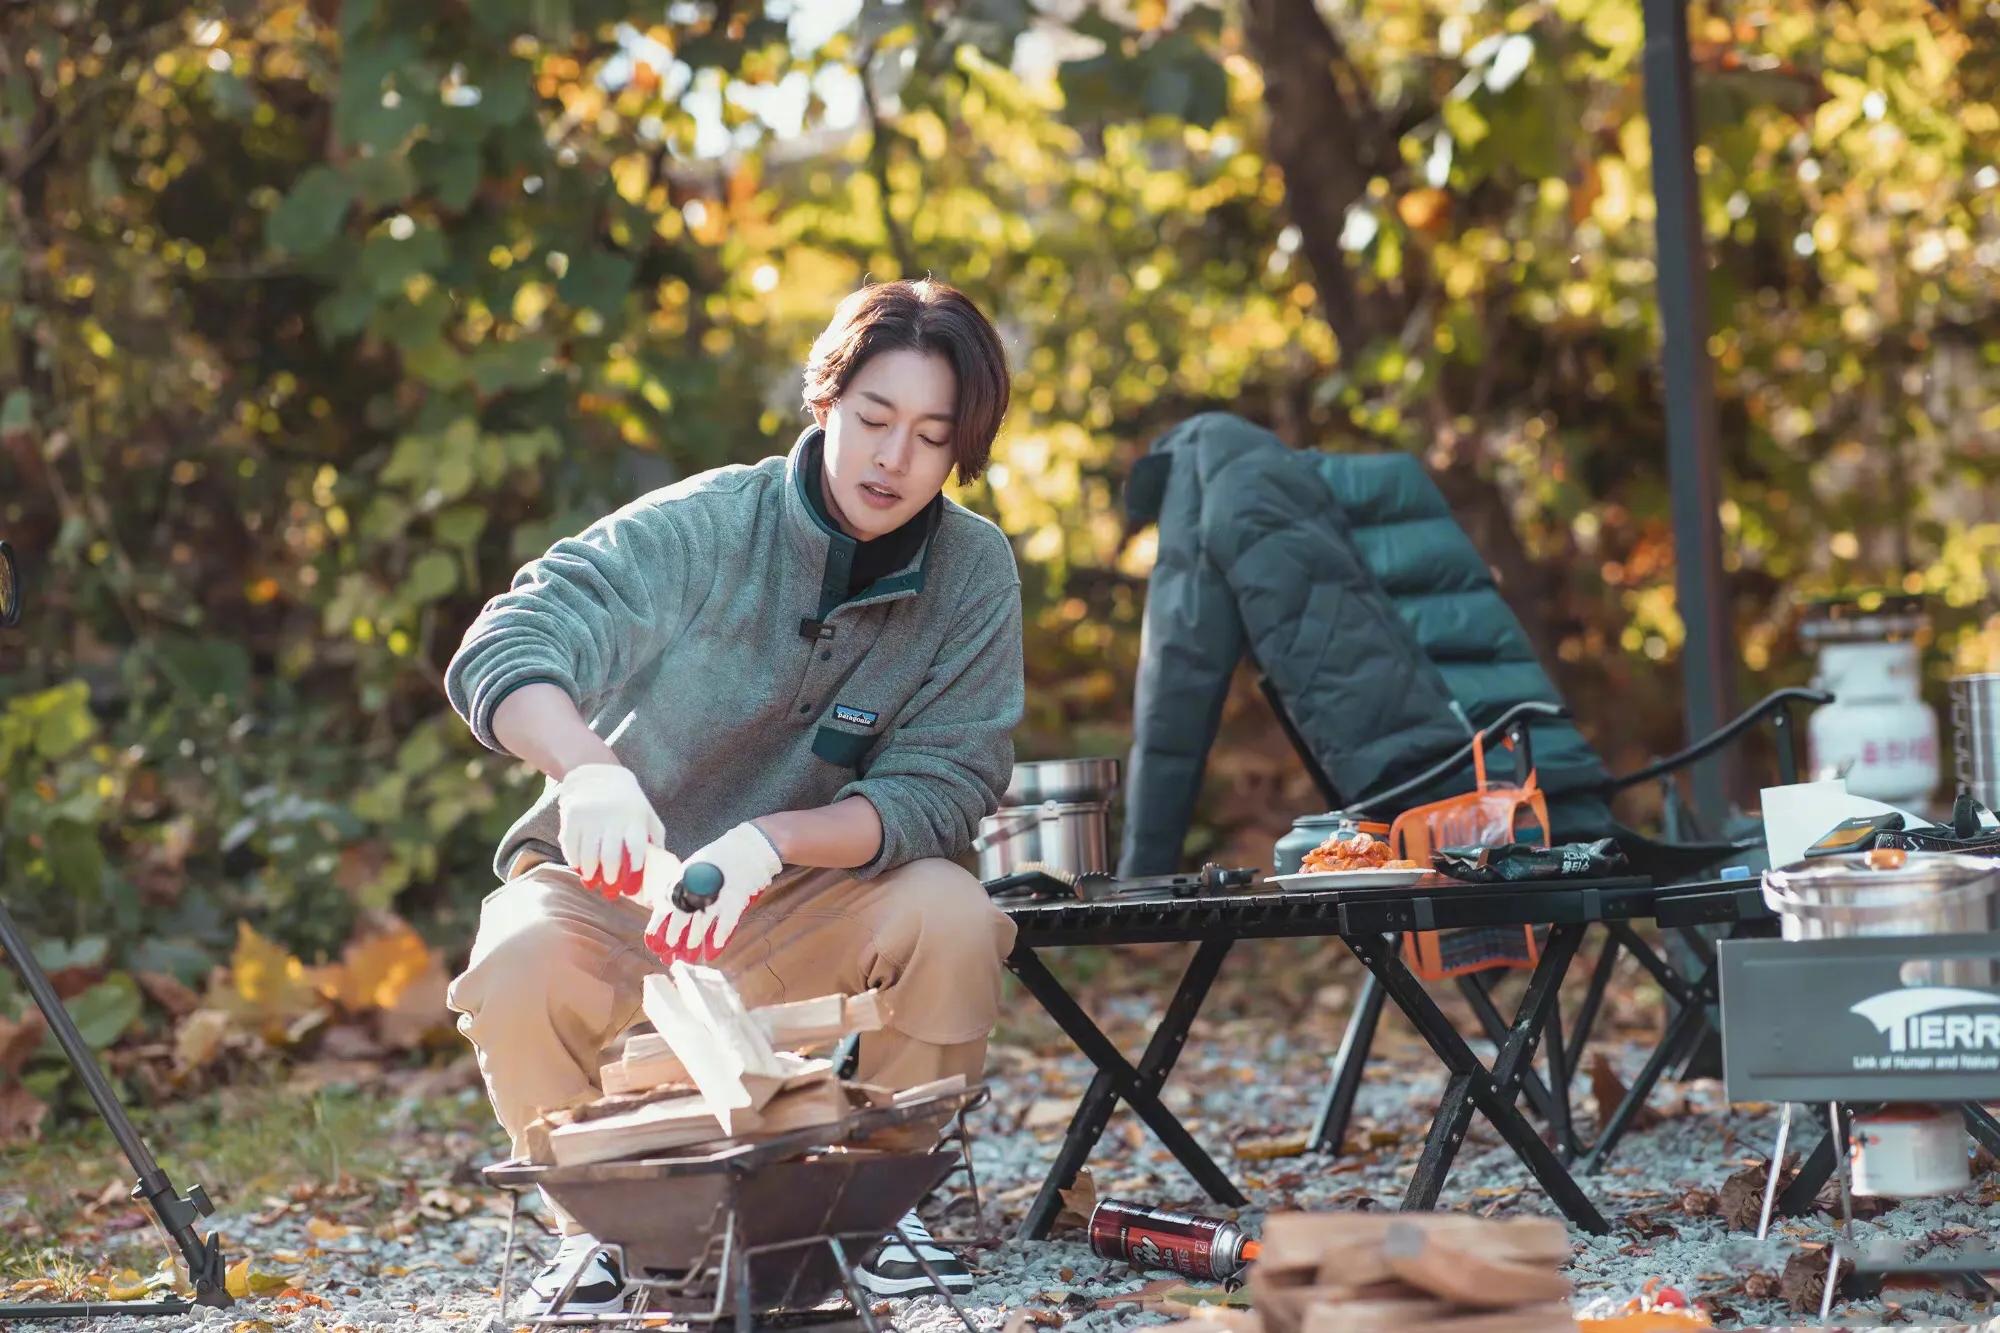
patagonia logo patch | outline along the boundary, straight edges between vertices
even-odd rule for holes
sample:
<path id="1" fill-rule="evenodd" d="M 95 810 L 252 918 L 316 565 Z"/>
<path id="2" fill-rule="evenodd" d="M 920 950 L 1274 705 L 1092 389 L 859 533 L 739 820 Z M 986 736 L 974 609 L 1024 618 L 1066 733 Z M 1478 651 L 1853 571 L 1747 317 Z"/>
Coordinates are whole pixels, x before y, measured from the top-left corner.
<path id="1" fill-rule="evenodd" d="M 879 714 L 869 711 L 844 705 L 835 705 L 833 716 L 835 721 L 859 726 L 872 727 L 878 722 Z"/>

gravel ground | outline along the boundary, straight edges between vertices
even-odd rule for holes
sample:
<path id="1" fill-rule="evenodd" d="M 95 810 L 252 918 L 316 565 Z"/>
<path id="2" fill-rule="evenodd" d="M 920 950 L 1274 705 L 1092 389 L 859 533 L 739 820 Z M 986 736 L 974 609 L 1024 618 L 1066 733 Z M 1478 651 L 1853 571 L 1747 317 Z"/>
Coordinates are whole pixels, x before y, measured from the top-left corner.
<path id="1" fill-rule="evenodd" d="M 476 1168 L 492 1158 L 496 1134 L 451 1136 L 404 1181 L 291 1200 L 239 1201 L 213 1218 L 234 1258 L 247 1254 L 268 1295 L 187 1319 L 77 1321 L 60 1327 L 321 1330 L 387 1329 L 415 1333 L 508 1328 L 493 1313 L 506 1223 L 505 1199 L 481 1186 Z M 1242 1220 L 1254 1234 L 1266 1210 L 1392 1207 L 1416 1153 L 1441 1081 L 1412 1038 L 1385 1024 L 1382 1052 L 1361 1095 L 1351 1146 L 1377 1144 L 1339 1158 L 1231 1159 L 1227 1144 L 1297 1131 L 1309 1123 L 1335 1030 L 1328 1014 L 1290 1025 L 1266 1018 L 1201 1022 L 1164 1097 L 1254 1199 Z M 1630 1137 L 1606 1172 L 1587 1186 L 1616 1229 L 1606 1237 L 1575 1233 L 1579 1309 L 1598 1296 L 1625 1298 L 1656 1277 L 1717 1305 L 1718 1322 L 1739 1327 L 1813 1323 L 1773 1299 L 1751 1299 L 1743 1286 L 1752 1273 L 1777 1274 L 1795 1249 L 1832 1238 L 1831 1220 L 1823 1215 L 1783 1223 L 1763 1246 L 1711 1217 L 1688 1216 L 1679 1203 L 1689 1188 L 1717 1189 L 1729 1174 L 1767 1151 L 1776 1131 L 1773 1109 L 1723 1107 L 1717 1085 L 1667 1086 L 1653 1103 L 1668 1113 L 1659 1125 Z M 982 1280 L 966 1306 L 981 1328 L 1000 1328 L 1012 1311 L 1039 1310 L 1079 1332 L 1167 1321 L 1155 1306 L 1166 1283 L 1097 1258 L 1073 1239 L 1034 1244 L 1007 1238 L 967 1250 Z M 975 1120 L 975 1159 L 991 1223 L 1008 1235 L 1025 1210 L 1090 1069 L 1080 1057 L 1039 1054 L 1025 1046 L 995 1046 L 992 1102 Z M 1131 1116 L 1119 1113 L 1096 1154 L 1099 1195 L 1187 1208 L 1206 1208 L 1197 1188 Z M 1476 1117 L 1442 1202 L 1495 1215 L 1553 1211 L 1484 1121 Z M 1960 1198 L 1908 1202 L 1862 1228 L 1907 1240 L 1951 1229 L 1986 1235 L 2000 1227 L 2000 1174 L 1988 1174 Z M 1837 1308 L 1843 1326 L 1982 1323 L 2000 1313 L 1936 1286 L 1907 1286 Z M 920 1298 L 884 1309 L 904 1333 L 937 1333 L 958 1326 L 940 1301 Z M 1134 1050 L 1151 1016 L 1141 1005 L 1122 1005 L 1107 1014 L 1112 1034 Z M 546 1253 L 550 1241 L 526 1211 L 522 1239 Z M 1636 1044 L 1619 1053 L 1628 1071 L 1644 1056 Z M 515 1283 L 536 1264 L 517 1255 Z M 1578 1078 L 1578 1105 L 1587 1106 L 1587 1079 Z M 279 1293 L 286 1280 L 302 1294 Z"/>

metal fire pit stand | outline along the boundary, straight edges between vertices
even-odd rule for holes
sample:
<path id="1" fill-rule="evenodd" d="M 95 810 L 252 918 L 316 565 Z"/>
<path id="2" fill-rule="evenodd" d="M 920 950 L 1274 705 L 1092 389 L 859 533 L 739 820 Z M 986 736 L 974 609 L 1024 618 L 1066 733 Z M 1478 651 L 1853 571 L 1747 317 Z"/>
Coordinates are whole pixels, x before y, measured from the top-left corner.
<path id="1" fill-rule="evenodd" d="M 727 1178 L 686 1268 L 666 1273 L 629 1255 L 633 1242 L 602 1241 L 592 1254 L 613 1256 L 637 1296 L 625 1310 L 599 1313 L 563 1313 L 590 1258 L 583 1262 L 544 1314 L 526 1321 L 534 1328 L 640 1328 L 664 1319 L 712 1328 L 731 1326 L 739 1333 L 791 1323 L 821 1322 L 825 1313 L 809 1308 L 825 1298 L 824 1286 L 814 1287 L 806 1268 L 822 1248 L 863 1329 L 879 1333 L 868 1294 L 859 1286 L 853 1267 L 891 1236 L 907 1247 L 936 1292 L 970 1333 L 978 1329 L 935 1270 L 894 1220 L 858 1226 L 824 1225 L 847 1205 L 844 1183 L 833 1196 L 814 1199 L 786 1193 L 782 1203 L 799 1208 L 818 1207 L 822 1225 L 781 1239 L 757 1241 L 751 1213 L 739 1207 L 748 1186 L 760 1173 L 781 1170 L 812 1153 L 838 1164 L 844 1149 L 883 1132 L 935 1119 L 947 1107 L 952 1120 L 939 1145 L 957 1141 L 959 1162 L 925 1171 L 926 1161 L 944 1154 L 867 1152 L 868 1165 L 909 1166 L 906 1177 L 923 1183 L 914 1196 L 889 1196 L 895 1219 L 944 1178 L 964 1169 L 971 1189 L 977 1228 L 985 1229 L 965 1114 L 987 1100 L 982 1085 L 956 1096 L 858 1112 L 837 1126 L 811 1127 L 761 1139 L 721 1140 L 690 1147 L 679 1155 L 619 1160 L 578 1167 L 542 1167 L 517 1159 L 486 1167 L 487 1180 L 511 1194 L 498 1303 L 500 1319 L 513 1322 L 508 1312 L 512 1265 L 522 1194 L 530 1187 L 632 1184 L 668 1190 L 703 1177 L 712 1191 L 716 1175 Z M 781 1284 L 785 1299 L 802 1290 L 804 1299 L 760 1300 L 758 1289 L 772 1286 L 768 1270 L 755 1271 L 758 1259 L 790 1252 L 798 1263 Z"/>
<path id="2" fill-rule="evenodd" d="M 1777 1101 L 1783 1106 L 1757 1234 L 1765 1237 L 1773 1210 L 1805 1211 L 1830 1175 L 1839 1181 L 1840 1229 L 1830 1256 L 1820 1316 L 1829 1318 L 1843 1262 L 1860 1278 L 1913 1272 L 1954 1273 L 1980 1297 L 1994 1294 L 1981 1273 L 2000 1271 L 2000 1253 L 1984 1246 L 1945 1255 L 1910 1256 L 1900 1246 L 1859 1247 L 1853 1229 L 1847 1112 L 1874 1104 L 1915 1103 L 1957 1106 L 1975 1138 L 2000 1153 L 2000 1125 L 1979 1103 L 2000 1096 L 2000 1043 L 1987 1042 L 1970 1023 L 1956 1026 L 1961 1036 L 1936 1043 L 1917 1025 L 1947 1011 L 2000 1009 L 2000 945 L 1988 934 L 1723 942 L 1719 949 L 1727 1094 L 1732 1102 Z M 1782 1197 L 1777 1190 L 1795 1101 L 1827 1105 L 1827 1134 Z"/>
<path id="3" fill-rule="evenodd" d="M 1279 892 L 1269 889 L 1181 898 L 1164 895 L 1117 899 L 1003 904 L 1019 931 L 1007 965 L 1097 1069 L 1020 1232 L 1026 1238 L 1046 1237 L 1068 1189 L 1102 1135 L 1119 1100 L 1125 1101 L 1217 1203 L 1241 1208 L 1248 1200 L 1160 1099 L 1161 1090 L 1231 945 L 1242 939 L 1338 936 L 1368 969 L 1384 998 L 1397 1006 L 1447 1067 L 1448 1081 L 1403 1207 L 1433 1208 L 1476 1108 L 1490 1121 L 1573 1223 L 1601 1235 L 1610 1228 L 1566 1166 L 1517 1109 L 1537 1047 L 1548 1037 L 1552 1089 L 1567 1085 L 1559 1035 L 1553 1025 L 1558 987 L 1587 923 L 1645 915 L 1659 889 L 1640 877 L 1474 886 L 1435 877 L 1410 886 Z M 1399 931 L 1521 925 L 1549 927 L 1543 953 L 1492 1064 L 1482 1062 L 1406 966 L 1389 939 Z M 1037 951 L 1046 948 L 1192 941 L 1198 947 L 1137 1065 L 1128 1061 L 1047 968 Z"/>

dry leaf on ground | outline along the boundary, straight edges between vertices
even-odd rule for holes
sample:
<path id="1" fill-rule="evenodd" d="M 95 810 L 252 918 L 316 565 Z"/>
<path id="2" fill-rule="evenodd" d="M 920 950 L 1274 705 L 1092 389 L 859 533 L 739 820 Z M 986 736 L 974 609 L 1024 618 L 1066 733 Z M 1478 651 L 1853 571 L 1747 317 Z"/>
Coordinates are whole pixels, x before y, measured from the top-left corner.
<path id="1" fill-rule="evenodd" d="M 1079 1171 L 1071 1188 L 1058 1191 L 1062 1206 L 1055 1220 L 1057 1226 L 1085 1226 L 1098 1201 L 1098 1195 L 1092 1171 L 1086 1168 Z"/>
<path id="2" fill-rule="evenodd" d="M 48 1113 L 48 1106 L 19 1084 L 0 1085 L 0 1145 L 39 1141 L 43 1122 Z"/>

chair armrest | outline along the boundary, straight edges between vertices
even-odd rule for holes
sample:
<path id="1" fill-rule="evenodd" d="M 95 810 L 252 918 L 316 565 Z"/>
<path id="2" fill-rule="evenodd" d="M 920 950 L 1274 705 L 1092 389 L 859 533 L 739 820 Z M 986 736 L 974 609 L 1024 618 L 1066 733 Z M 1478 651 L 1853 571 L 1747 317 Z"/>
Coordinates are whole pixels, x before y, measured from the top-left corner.
<path id="1" fill-rule="evenodd" d="M 1758 702 L 1716 731 L 1682 750 L 1635 771 L 1611 779 L 1605 790 L 1614 793 L 1674 772 L 1715 752 L 1764 719 L 1775 714 L 1784 715 L 1793 703 L 1822 705 L 1832 702 L 1835 696 L 1828 691 L 1798 687 L 1788 687 L 1774 692 Z"/>
<path id="2" fill-rule="evenodd" d="M 1379 807 L 1398 803 L 1471 760 L 1475 739 L 1482 745 L 1490 746 L 1495 739 L 1503 737 L 1517 725 L 1530 719 L 1556 720 L 1569 717 L 1568 711 L 1560 705 L 1537 701 L 1525 701 L 1514 706 L 1452 753 L 1417 775 L 1386 790 L 1350 803 L 1344 808 L 1354 813 L 1368 813 Z"/>

